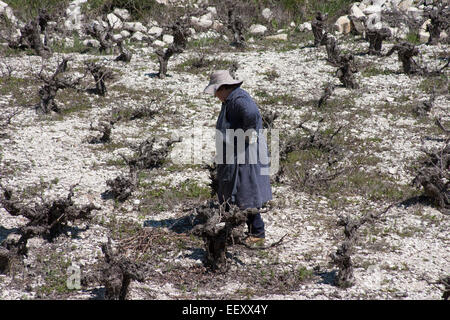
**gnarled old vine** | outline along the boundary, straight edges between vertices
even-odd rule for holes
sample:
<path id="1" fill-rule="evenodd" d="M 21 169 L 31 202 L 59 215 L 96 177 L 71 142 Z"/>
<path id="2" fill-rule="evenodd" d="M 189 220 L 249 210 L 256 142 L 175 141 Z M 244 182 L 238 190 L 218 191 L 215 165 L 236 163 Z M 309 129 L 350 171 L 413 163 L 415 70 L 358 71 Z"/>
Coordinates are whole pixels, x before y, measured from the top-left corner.
<path id="1" fill-rule="evenodd" d="M 355 280 L 353 272 L 354 268 L 353 262 L 351 257 L 354 253 L 354 247 L 358 240 L 358 231 L 361 226 L 368 222 L 372 223 L 382 215 L 384 214 L 393 207 L 402 202 L 397 202 L 390 205 L 384 210 L 382 212 L 376 213 L 370 212 L 360 218 L 351 218 L 347 216 L 341 216 L 336 225 L 344 227 L 344 240 L 335 252 L 330 254 L 330 258 L 332 259 L 332 263 L 338 267 L 339 269 L 335 282 L 336 285 L 342 288 L 347 288 L 352 286 L 355 284 Z"/>
<path id="2" fill-rule="evenodd" d="M 431 152 L 424 150 L 422 151 L 426 153 L 427 158 L 420 163 L 420 167 L 412 183 L 415 187 L 423 187 L 424 195 L 431 200 L 434 205 L 445 214 L 450 214 L 450 144 L 447 139 L 445 146 L 437 150 Z M 437 121 L 441 127 L 442 125 L 437 119 Z"/>
<path id="3" fill-rule="evenodd" d="M 243 35 L 244 29 L 244 25 L 242 20 L 236 13 L 236 8 L 230 4 L 229 5 L 233 7 L 229 7 L 228 12 L 228 22 L 227 26 L 230 31 L 232 32 L 233 38 L 231 45 L 235 46 L 239 48 L 245 47 L 245 39 Z"/>
<path id="4" fill-rule="evenodd" d="M 170 151 L 173 144 L 180 141 L 180 139 L 168 140 L 160 149 L 154 149 L 155 138 L 144 140 L 138 147 L 135 154 L 131 159 L 121 154 L 121 156 L 129 168 L 129 171 L 127 176 L 120 175 L 114 179 L 107 180 L 106 183 L 113 198 L 121 202 L 125 201 L 133 193 L 137 186 L 138 182 L 138 174 L 139 170 L 148 169 L 152 169 L 160 167 L 162 165 Z"/>
<path id="5" fill-rule="evenodd" d="M 247 215 L 253 213 L 255 209 L 240 210 L 237 206 L 225 203 L 221 205 L 211 206 L 205 206 L 197 210 L 197 214 L 200 220 L 207 221 L 204 223 L 196 226 L 192 229 L 192 233 L 203 238 L 205 244 L 206 256 L 206 265 L 214 271 L 219 271 L 224 272 L 228 268 L 226 255 L 227 251 L 227 246 L 234 243 L 239 243 L 243 238 L 243 233 L 238 231 L 238 227 L 244 224 L 247 219 Z"/>
<path id="6" fill-rule="evenodd" d="M 175 54 L 179 54 L 183 52 L 186 47 L 187 37 L 189 36 L 190 32 L 188 28 L 188 24 L 181 21 L 177 21 L 176 23 L 171 26 L 172 32 L 174 39 L 173 43 L 169 47 L 165 49 L 158 49 L 154 52 L 157 54 L 159 62 L 159 67 L 158 78 L 165 78 L 167 74 L 168 60 Z"/>
<path id="7" fill-rule="evenodd" d="M 52 76 L 48 77 L 43 74 L 43 67 L 38 75 L 38 79 L 44 82 L 44 85 L 40 88 L 38 92 L 40 98 L 40 102 L 36 107 L 36 111 L 46 114 L 52 111 L 57 112 L 61 112 L 55 101 L 56 96 L 57 92 L 61 89 L 71 88 L 75 88 L 81 79 L 79 78 L 74 80 L 69 77 L 64 77 L 65 72 L 67 71 L 68 63 L 70 60 L 70 58 L 63 58 L 63 59 Z"/>
<path id="8" fill-rule="evenodd" d="M 346 54 L 341 56 L 339 60 L 339 67 L 337 71 L 336 70 L 336 75 L 344 86 L 345 88 L 354 89 L 358 89 L 359 85 L 356 81 L 354 73 L 358 72 L 358 70 L 354 60 L 354 56 L 351 54 Z"/>
<path id="9" fill-rule="evenodd" d="M 107 90 L 105 82 L 112 79 L 113 78 L 113 74 L 111 70 L 105 66 L 98 62 L 90 62 L 86 61 L 85 64 L 87 69 L 92 75 L 94 77 L 96 89 L 95 88 L 95 93 L 101 96 L 103 96 L 106 94 Z"/>
<path id="10" fill-rule="evenodd" d="M 319 47 L 317 46 L 325 45 L 328 37 L 328 33 L 326 30 L 326 25 L 327 15 L 323 15 L 321 12 L 317 12 L 315 18 L 312 22 L 311 24 L 312 30 L 314 37 L 314 46 Z"/>
<path id="11" fill-rule="evenodd" d="M 59 235 L 65 232 L 68 222 L 79 220 L 89 220 L 92 210 L 101 210 L 98 206 L 92 204 L 80 206 L 75 205 L 72 199 L 76 185 L 72 185 L 66 198 L 61 198 L 51 201 L 45 201 L 41 204 L 36 203 L 32 206 L 23 204 L 19 201 L 13 198 L 13 192 L 11 189 L 2 187 L 2 193 L 0 196 L 0 204 L 11 216 L 23 216 L 29 220 L 25 226 L 19 228 L 17 233 L 20 237 L 17 241 L 13 239 L 8 239 L 2 242 L 0 246 L 3 247 L 0 254 L 4 258 L 0 259 L 4 261 L 16 255 L 27 255 L 27 243 L 30 238 L 39 236 L 51 242 Z"/>
<path id="12" fill-rule="evenodd" d="M 404 73 L 409 74 L 422 73 L 423 71 L 416 62 L 413 58 L 414 56 L 418 56 L 419 52 L 415 45 L 407 42 L 403 42 L 395 45 L 386 53 L 386 56 L 390 56 L 396 51 L 399 59 L 402 63 Z"/>
<path id="13" fill-rule="evenodd" d="M 382 29 L 368 30 L 367 32 L 367 36 L 369 43 L 369 49 L 368 54 L 371 55 L 381 55 L 382 46 L 382 42 L 388 38 L 392 36 L 391 32 L 389 28 L 380 28 Z"/>
<path id="14" fill-rule="evenodd" d="M 132 280 L 136 281 L 143 282 L 145 278 L 145 271 L 143 266 L 131 261 L 121 254 L 112 250 L 110 238 L 107 243 L 102 244 L 101 248 L 104 255 L 104 261 L 102 271 L 100 277 L 100 281 L 105 288 L 105 300 L 125 300 L 128 293 L 129 286 Z"/>

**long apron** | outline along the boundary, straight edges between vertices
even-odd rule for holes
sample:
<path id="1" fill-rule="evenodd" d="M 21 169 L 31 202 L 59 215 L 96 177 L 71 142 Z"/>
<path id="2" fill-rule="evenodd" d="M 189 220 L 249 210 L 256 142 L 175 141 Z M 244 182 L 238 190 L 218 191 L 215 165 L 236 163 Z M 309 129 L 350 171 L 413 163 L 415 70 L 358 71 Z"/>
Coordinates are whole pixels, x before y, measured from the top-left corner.
<path id="1" fill-rule="evenodd" d="M 223 155 L 222 162 L 217 161 L 218 197 L 220 203 L 227 202 L 238 205 L 241 209 L 252 208 L 261 208 L 263 204 L 272 198 L 269 175 L 262 174 L 262 169 L 268 169 L 268 165 L 262 165 L 258 156 L 258 160 L 256 164 L 252 164 L 248 162 L 250 152 L 247 143 L 245 150 L 245 164 L 238 163 L 236 141 L 234 137 L 229 137 L 226 133 L 226 129 L 237 129 L 236 124 L 229 121 L 239 121 L 239 118 L 227 119 L 227 103 L 223 102 L 221 110 L 216 125 L 217 132 L 221 132 L 221 136 L 216 137 L 216 148 L 222 144 Z M 233 97 L 244 97 L 248 99 L 249 103 L 254 103 L 246 92 L 239 88 L 231 93 L 230 103 L 233 103 Z M 257 147 L 263 149 L 267 154 L 267 145 L 264 136 L 258 134 L 257 139 Z M 256 125 L 256 132 L 262 128 L 261 118 Z M 234 150 L 234 154 L 226 155 L 227 145 L 231 147 L 227 150 Z M 228 115 L 234 117 L 238 116 L 229 110 Z M 252 105 L 253 111 L 257 109 L 256 105 Z M 227 156 L 231 161 L 227 162 Z M 247 107 L 241 105 L 242 109 Z"/>
<path id="2" fill-rule="evenodd" d="M 222 205 L 223 202 L 235 203 L 236 201 L 235 195 L 237 191 L 238 167 L 235 154 L 234 157 L 234 163 L 230 164 L 225 161 L 226 156 L 224 154 L 223 157 L 217 165 L 218 193 L 219 201 Z M 224 148 L 221 150 L 226 150 L 226 145 L 233 142 L 226 140 L 226 130 L 231 128 L 231 123 L 227 120 L 226 115 L 227 108 L 226 107 L 226 103 L 222 103 L 221 109 L 216 125 L 216 130 L 220 131 L 222 135 L 220 137 L 216 137 L 216 148 Z M 218 144 L 222 144 L 221 146 Z"/>

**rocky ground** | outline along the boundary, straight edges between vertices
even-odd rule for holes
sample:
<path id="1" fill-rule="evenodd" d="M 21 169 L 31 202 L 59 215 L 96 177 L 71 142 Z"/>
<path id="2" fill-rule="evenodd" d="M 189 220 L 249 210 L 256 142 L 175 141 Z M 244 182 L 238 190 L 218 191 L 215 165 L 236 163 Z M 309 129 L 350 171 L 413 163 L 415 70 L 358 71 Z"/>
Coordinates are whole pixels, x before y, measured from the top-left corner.
<path id="1" fill-rule="evenodd" d="M 345 89 L 334 75 L 336 68 L 327 63 L 325 49 L 312 47 L 312 34 L 290 31 L 288 41 L 268 40 L 259 36 L 243 50 L 237 50 L 222 39 L 191 42 L 186 50 L 169 61 L 168 75 L 164 80 L 156 77 L 159 65 L 152 49 L 138 44 L 129 46 L 134 54 L 130 63 L 114 62 L 115 54 L 54 53 L 46 62 L 36 55 L 10 54 L 1 57 L 0 106 L 3 112 L 21 110 L 0 133 L 0 183 L 16 191 L 22 201 L 29 202 L 65 197 L 71 185 L 77 184 L 74 199 L 77 204 L 93 203 L 100 207 L 89 222 L 75 222 L 51 243 L 37 237 L 28 242 L 29 255 L 13 265 L 10 274 L 0 274 L 0 299 L 97 299 L 103 297 L 104 288 L 98 283 L 83 283 L 80 289 L 68 289 L 69 266 L 79 267 L 83 276 L 96 269 L 102 260 L 101 244 L 111 238 L 114 246 L 129 243 L 128 255 L 150 266 L 144 282 L 131 282 L 128 299 L 441 299 L 445 286 L 438 281 L 450 273 L 449 218 L 427 200 L 419 197 L 422 191 L 411 185 L 424 149 L 433 150 L 444 146 L 446 134 L 433 123 L 437 116 L 446 128 L 450 128 L 450 108 L 448 90 L 448 69 L 440 76 L 405 75 L 396 55 L 381 57 L 364 55 L 369 45 L 355 36 L 337 36 L 342 50 L 356 54 L 358 89 Z M 348 171 L 321 188 L 300 188 L 305 166 L 301 158 L 289 157 L 288 173 L 272 184 L 274 198 L 264 218 L 268 245 L 286 236 L 280 245 L 264 250 L 252 250 L 236 244 L 228 249 L 229 270 L 224 274 L 205 270 L 203 242 L 188 233 L 195 223 L 195 208 L 210 198 L 208 170 L 200 162 L 186 164 L 187 157 L 200 157 L 205 164 L 213 159 L 214 141 L 206 134 L 214 126 L 221 104 L 202 92 L 214 67 L 228 68 L 234 60 L 238 62 L 237 76 L 262 109 L 281 113 L 273 126 L 280 131 L 280 144 L 290 135 L 306 136 L 299 124 L 311 129 L 333 130 L 343 125 L 336 142 L 343 151 L 340 165 Z M 82 75 L 85 61 L 101 61 L 114 71 L 114 79 L 107 82 L 107 93 L 104 97 L 90 93 L 95 81 L 87 75 L 77 89 L 62 89 L 55 98 L 61 113 L 37 114 L 33 107 L 39 100 L 37 92 L 42 84 L 35 78 L 43 66 L 52 73 L 63 57 L 70 57 L 68 73 L 74 77 Z M 132 155 L 135 145 L 154 136 L 158 145 L 175 136 L 182 136 L 161 168 L 140 171 L 138 188 L 127 201 L 120 203 L 108 197 L 106 181 L 128 170 L 119 154 Z M 343 241 L 343 229 L 335 224 L 341 215 L 358 217 L 370 211 L 380 212 L 392 203 L 407 200 L 389 210 L 378 221 L 362 226 L 353 258 L 356 283 L 346 290 L 333 285 L 337 270 L 329 257 Z M 110 142 L 93 144 L 88 140 L 99 133 L 89 129 L 114 109 L 130 110 L 146 105 L 157 111 L 153 117 L 118 122 L 114 125 Z M 429 46 L 422 44 L 417 62 L 433 70 L 441 66 L 450 46 L 444 44 Z M 13 217 L 0 208 L 0 241 L 15 236 L 14 232 L 28 221 L 22 217 Z M 148 232 L 151 243 L 145 250 L 135 250 L 128 240 L 144 231 Z M 419 116 L 414 111 L 416 106 L 429 98 L 434 87 L 436 94 L 435 104 L 429 113 Z M 322 108 L 315 106 L 327 82 L 336 85 L 334 93 Z M 193 140 L 203 133 L 202 151 L 193 155 Z M 201 69 L 193 64 L 201 53 L 211 60 Z M 310 170 L 319 170 L 323 164 L 319 158 Z M 386 53 L 394 44 L 388 41 L 382 47 Z"/>

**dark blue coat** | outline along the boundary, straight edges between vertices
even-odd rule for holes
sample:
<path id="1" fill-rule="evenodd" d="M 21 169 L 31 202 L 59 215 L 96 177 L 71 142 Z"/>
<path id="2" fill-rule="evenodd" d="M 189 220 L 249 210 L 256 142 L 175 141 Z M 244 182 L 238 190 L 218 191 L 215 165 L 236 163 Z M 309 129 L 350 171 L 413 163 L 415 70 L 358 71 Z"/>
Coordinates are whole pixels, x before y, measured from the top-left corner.
<path id="1" fill-rule="evenodd" d="M 270 182 L 267 145 L 265 137 L 259 133 L 255 144 L 249 145 L 248 141 L 245 142 L 245 163 L 240 163 L 237 160 L 237 138 L 227 140 L 226 129 L 241 129 L 245 131 L 249 129 L 255 129 L 258 134 L 262 128 L 262 120 L 258 107 L 254 101 L 246 91 L 240 88 L 237 88 L 231 92 L 222 106 L 216 125 L 216 132 L 222 132 L 216 136 L 216 148 L 222 144 L 223 152 L 215 152 L 219 156 L 216 160 L 220 159 L 223 153 L 222 164 L 217 164 L 218 172 L 218 195 L 220 203 L 227 201 L 234 203 L 242 209 L 251 208 L 261 208 L 264 203 L 272 199 L 272 195 Z M 226 161 L 226 146 L 234 142 L 232 159 L 231 163 Z M 253 156 L 257 155 L 257 160 L 249 161 L 251 152 L 253 152 Z M 258 151 L 254 152 L 255 145 Z M 231 153 L 227 154 L 230 158 Z"/>

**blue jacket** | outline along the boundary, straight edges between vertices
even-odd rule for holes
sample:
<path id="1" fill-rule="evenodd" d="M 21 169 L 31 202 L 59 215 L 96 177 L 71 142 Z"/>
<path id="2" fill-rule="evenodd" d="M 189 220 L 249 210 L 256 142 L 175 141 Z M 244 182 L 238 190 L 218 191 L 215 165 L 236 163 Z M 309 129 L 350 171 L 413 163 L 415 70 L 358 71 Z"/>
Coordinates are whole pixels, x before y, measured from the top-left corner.
<path id="1" fill-rule="evenodd" d="M 227 139 L 226 129 L 231 129 L 236 130 L 241 129 L 245 132 L 249 129 L 254 129 L 256 134 L 263 129 L 262 124 L 262 119 L 258 107 L 254 101 L 246 91 L 240 88 L 237 88 L 231 92 L 222 106 L 217 122 L 216 127 L 217 131 L 222 133 L 215 142 L 218 148 L 222 143 L 223 153 L 222 164 L 217 164 L 218 172 L 218 195 L 220 203 L 227 201 L 234 203 L 242 209 L 251 208 L 261 208 L 264 203 L 272 199 L 272 195 L 270 183 L 267 146 L 265 138 L 259 134 L 256 139 L 256 144 L 249 145 L 248 141 L 245 142 L 245 161 L 239 161 L 237 143 L 237 138 Z M 233 155 L 229 154 L 227 155 L 233 159 L 231 163 L 226 161 L 226 147 L 232 143 L 234 146 L 233 151 Z M 255 158 L 250 157 L 250 153 L 257 157 L 256 161 L 248 161 Z M 216 154 L 221 154 L 219 149 Z"/>

